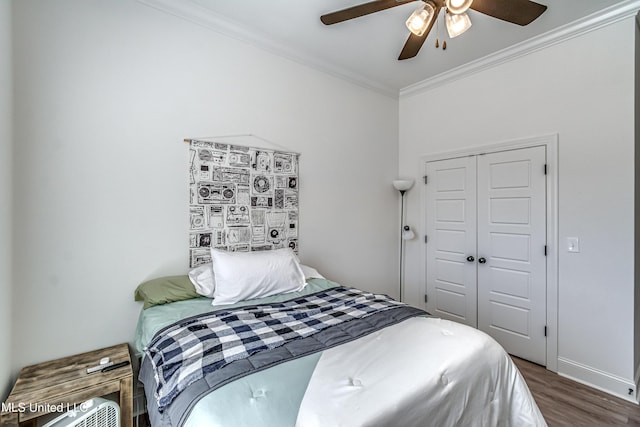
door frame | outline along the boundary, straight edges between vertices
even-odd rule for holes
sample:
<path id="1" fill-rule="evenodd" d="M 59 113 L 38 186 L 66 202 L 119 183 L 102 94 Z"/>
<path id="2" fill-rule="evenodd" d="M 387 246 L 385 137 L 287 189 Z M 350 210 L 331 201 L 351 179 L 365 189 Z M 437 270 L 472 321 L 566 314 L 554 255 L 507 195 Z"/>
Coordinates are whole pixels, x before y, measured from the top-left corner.
<path id="1" fill-rule="evenodd" d="M 559 254 L 558 235 L 558 133 L 534 137 L 512 140 L 426 155 L 421 157 L 421 170 L 426 176 L 426 162 L 450 159 L 539 146 L 546 147 L 547 178 L 546 183 L 546 239 L 547 243 L 546 296 L 546 323 L 547 327 L 546 348 L 546 369 L 557 373 L 558 367 L 558 258 Z M 426 295 L 427 278 L 426 259 L 426 245 L 421 245 L 422 281 L 424 285 L 423 291 Z M 421 194 L 421 216 L 422 230 L 426 230 L 426 186 L 422 187 Z"/>

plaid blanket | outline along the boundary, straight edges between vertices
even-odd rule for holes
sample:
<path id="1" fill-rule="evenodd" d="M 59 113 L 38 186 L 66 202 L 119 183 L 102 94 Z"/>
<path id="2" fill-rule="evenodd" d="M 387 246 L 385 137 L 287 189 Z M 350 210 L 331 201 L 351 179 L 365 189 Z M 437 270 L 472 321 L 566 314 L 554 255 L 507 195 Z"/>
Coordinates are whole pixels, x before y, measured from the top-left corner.
<path id="1" fill-rule="evenodd" d="M 288 342 L 309 336 L 331 326 L 354 319 L 363 318 L 372 314 L 405 305 L 384 295 L 374 294 L 347 287 L 338 287 L 282 303 L 268 304 L 218 311 L 183 320 L 159 332 L 144 350 L 153 366 L 157 385 L 154 394 L 161 412 L 180 392 L 209 373 L 219 369 L 236 360 L 246 358 L 255 353 L 281 346 Z"/>

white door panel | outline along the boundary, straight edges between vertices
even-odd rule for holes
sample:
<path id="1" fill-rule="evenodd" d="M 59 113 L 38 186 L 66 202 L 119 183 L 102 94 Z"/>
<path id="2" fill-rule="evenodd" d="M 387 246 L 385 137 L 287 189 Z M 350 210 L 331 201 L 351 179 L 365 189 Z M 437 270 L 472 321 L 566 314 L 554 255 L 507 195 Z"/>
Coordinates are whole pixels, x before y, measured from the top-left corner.
<path id="1" fill-rule="evenodd" d="M 506 269 L 493 266 L 489 272 L 489 279 L 492 283 L 493 288 L 492 292 L 499 294 L 509 295 L 521 298 L 526 298 L 530 295 L 531 277 L 530 273 L 522 271 Z"/>
<path id="2" fill-rule="evenodd" d="M 477 195 L 478 199 L 478 257 L 486 259 L 486 263 L 478 265 L 478 328 L 493 336 L 510 353 L 540 364 L 546 364 L 546 340 L 544 333 L 546 318 L 546 260 L 545 256 L 546 232 L 546 184 L 544 169 L 546 155 L 544 147 L 533 147 L 483 155 L 478 157 Z"/>
<path id="3" fill-rule="evenodd" d="M 466 202 L 464 199 L 440 199 L 435 201 L 436 221 L 443 222 L 456 222 L 461 223 L 465 222 Z"/>
<path id="4" fill-rule="evenodd" d="M 500 260 L 530 262 L 530 246 L 531 236 L 521 234 L 499 233 L 487 233 L 486 238 L 489 240 L 483 244 L 479 251 L 479 256 L 485 256 L 491 253 L 491 259 L 498 261 Z"/>
<path id="5" fill-rule="evenodd" d="M 503 162 L 499 161 L 489 164 L 489 169 L 482 172 L 489 174 L 491 189 L 520 188 L 528 188 L 530 185 L 530 178 L 531 172 L 529 160 L 517 161 L 507 161 Z M 493 156 L 495 153 L 480 156 L 480 157 L 489 156 Z M 520 150 L 513 150 L 501 153 L 499 154 L 512 152 Z"/>
<path id="6" fill-rule="evenodd" d="M 470 255 L 475 256 L 476 246 L 476 201 L 475 194 L 476 166 L 475 158 L 465 158 L 446 160 L 427 163 L 427 174 L 431 182 L 427 187 L 427 205 L 431 207 L 427 216 L 427 235 L 430 239 L 427 248 L 427 293 L 430 297 L 427 302 L 427 310 L 434 315 L 467 324 L 473 327 L 477 327 L 477 280 L 475 263 L 468 262 L 466 258 Z"/>
<path id="7" fill-rule="evenodd" d="M 530 321 L 530 311 L 516 306 L 501 303 L 497 301 L 491 301 L 489 309 L 490 322 L 493 334 L 500 332 L 510 335 L 518 335 L 524 338 L 529 337 Z"/>
<path id="8" fill-rule="evenodd" d="M 530 204 L 531 200 L 528 198 L 517 198 L 494 198 L 490 200 L 490 205 L 489 210 L 491 215 L 490 220 L 492 224 L 529 224 L 530 220 L 531 208 Z"/>

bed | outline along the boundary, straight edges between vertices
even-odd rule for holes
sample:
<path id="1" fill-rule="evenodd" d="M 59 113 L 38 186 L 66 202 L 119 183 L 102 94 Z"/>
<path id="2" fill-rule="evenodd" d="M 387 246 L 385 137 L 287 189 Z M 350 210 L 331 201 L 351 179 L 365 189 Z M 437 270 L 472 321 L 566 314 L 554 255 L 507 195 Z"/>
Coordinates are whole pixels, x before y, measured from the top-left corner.
<path id="1" fill-rule="evenodd" d="M 433 317 L 422 311 L 387 297 L 344 286 L 326 279 L 314 271 L 303 275 L 304 286 L 285 292 L 272 291 L 270 295 L 252 294 L 236 302 L 212 306 L 213 298 L 201 296 L 212 289 L 193 289 L 193 281 L 186 276 L 176 276 L 148 282 L 137 289 L 136 299 L 146 302 L 138 321 L 135 346 L 143 356 L 139 377 L 144 386 L 151 426 L 305 426 L 546 426 L 545 422 L 520 373 L 502 347 L 486 334 L 461 324 Z M 225 347 L 231 341 L 240 342 L 239 347 Z"/>

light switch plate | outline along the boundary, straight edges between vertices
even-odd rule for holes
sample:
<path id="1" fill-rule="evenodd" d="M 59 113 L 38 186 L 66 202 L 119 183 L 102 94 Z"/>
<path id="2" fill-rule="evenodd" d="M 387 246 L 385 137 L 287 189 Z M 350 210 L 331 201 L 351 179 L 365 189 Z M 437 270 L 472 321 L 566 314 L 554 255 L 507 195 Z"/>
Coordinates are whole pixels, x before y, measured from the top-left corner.
<path id="1" fill-rule="evenodd" d="M 568 237 L 567 240 L 567 251 L 576 253 L 580 252 L 579 242 L 579 238 L 575 237 Z"/>

